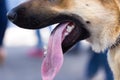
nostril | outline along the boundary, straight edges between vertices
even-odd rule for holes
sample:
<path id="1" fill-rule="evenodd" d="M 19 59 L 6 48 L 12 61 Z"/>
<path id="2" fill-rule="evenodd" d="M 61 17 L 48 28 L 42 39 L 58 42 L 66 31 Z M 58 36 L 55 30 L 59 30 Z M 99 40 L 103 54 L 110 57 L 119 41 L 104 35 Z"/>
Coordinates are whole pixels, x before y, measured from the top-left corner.
<path id="1" fill-rule="evenodd" d="M 17 19 L 17 13 L 13 11 L 11 11 L 7 13 L 7 16 L 9 20 L 13 22 L 14 21 Z"/>

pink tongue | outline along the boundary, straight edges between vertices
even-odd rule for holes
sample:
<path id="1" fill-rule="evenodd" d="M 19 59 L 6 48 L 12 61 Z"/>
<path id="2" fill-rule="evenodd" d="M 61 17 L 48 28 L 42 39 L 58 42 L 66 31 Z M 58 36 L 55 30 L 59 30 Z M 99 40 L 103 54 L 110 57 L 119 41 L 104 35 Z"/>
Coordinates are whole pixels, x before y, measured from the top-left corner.
<path id="1" fill-rule="evenodd" d="M 65 23 L 65 24 L 60 25 L 58 29 L 51 35 L 49 40 L 47 54 L 42 64 L 42 69 L 41 67 L 42 73 L 42 80 L 53 80 L 55 76 L 60 69 L 63 63 L 63 53 L 61 45 L 62 43 L 62 35 L 64 31 L 64 30 L 68 24 L 69 23 Z"/>

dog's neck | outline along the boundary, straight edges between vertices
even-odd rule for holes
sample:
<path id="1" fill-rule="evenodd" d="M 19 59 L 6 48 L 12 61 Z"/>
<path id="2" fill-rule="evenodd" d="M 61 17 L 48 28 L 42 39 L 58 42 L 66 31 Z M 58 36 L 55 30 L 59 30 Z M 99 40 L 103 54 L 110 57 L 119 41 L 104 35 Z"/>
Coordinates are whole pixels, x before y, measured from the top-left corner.
<path id="1" fill-rule="evenodd" d="M 112 49 L 118 46 L 119 44 L 120 46 L 120 35 L 119 35 L 116 41 L 111 47 L 111 49 Z"/>
<path id="2" fill-rule="evenodd" d="M 117 46 L 114 46 L 114 47 L 109 50 L 108 57 L 108 61 L 114 76 L 114 80 L 120 80 L 120 43 L 119 45 L 120 42 L 120 37 L 120 35 L 118 40 L 119 42 L 118 42 L 117 41 L 115 45 Z"/>

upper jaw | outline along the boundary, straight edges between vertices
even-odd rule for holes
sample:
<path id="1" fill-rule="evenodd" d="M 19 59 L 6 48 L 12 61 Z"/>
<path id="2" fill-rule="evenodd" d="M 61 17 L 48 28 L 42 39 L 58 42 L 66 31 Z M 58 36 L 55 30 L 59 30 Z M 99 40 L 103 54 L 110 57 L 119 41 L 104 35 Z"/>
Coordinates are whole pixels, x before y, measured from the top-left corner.
<path id="1" fill-rule="evenodd" d="M 64 39 L 62 43 L 62 47 L 64 54 L 69 49 L 76 43 L 81 40 L 88 38 L 90 35 L 89 31 L 86 29 L 87 25 L 83 19 L 79 16 L 74 14 L 65 14 L 59 13 L 61 14 L 56 14 L 53 16 L 45 17 L 45 15 L 43 16 L 36 15 L 28 16 L 22 15 L 22 18 L 21 16 L 17 16 L 17 19 L 13 21 L 12 22 L 22 28 L 31 29 L 38 29 L 46 27 L 50 25 L 56 24 L 57 23 L 61 24 L 65 22 L 73 22 L 75 25 L 74 24 L 75 28 L 73 31 L 73 33 L 77 36 L 71 36 L 71 34 L 65 39 Z M 69 39 L 67 38 L 74 39 L 76 40 L 73 42 L 72 43 L 70 39 L 69 41 L 66 39 Z M 52 30 L 55 31 L 55 30 L 56 29 Z M 72 38 L 73 37 L 75 38 Z"/>
<path id="2" fill-rule="evenodd" d="M 80 22 L 81 23 L 84 23 L 83 19 L 79 16 L 74 14 L 69 13 L 69 14 L 54 12 L 56 13 L 52 13 L 50 10 L 51 13 L 45 12 L 47 13 L 42 13 L 38 14 L 34 13 L 28 13 L 25 8 L 21 8 L 21 6 L 19 10 L 19 7 L 18 7 L 16 8 L 15 8 L 10 11 L 9 11 L 7 15 L 9 20 L 18 26 L 22 28 L 31 29 L 38 29 L 46 27 L 50 25 L 52 25 L 57 23 L 61 23 L 67 21 L 72 21 L 76 23 L 78 26 Z M 12 17 L 12 19 L 8 16 L 12 16 L 14 14 L 16 13 L 14 20 Z"/>

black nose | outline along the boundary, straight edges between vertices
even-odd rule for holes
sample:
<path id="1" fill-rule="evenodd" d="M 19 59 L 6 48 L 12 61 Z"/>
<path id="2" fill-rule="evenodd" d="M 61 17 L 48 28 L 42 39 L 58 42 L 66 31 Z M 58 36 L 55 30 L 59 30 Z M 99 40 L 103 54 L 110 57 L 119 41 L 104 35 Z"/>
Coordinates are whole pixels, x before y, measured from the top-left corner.
<path id="1" fill-rule="evenodd" d="M 12 10 L 8 12 L 7 15 L 8 19 L 13 22 L 14 21 L 17 19 L 17 13 L 13 10 Z"/>

